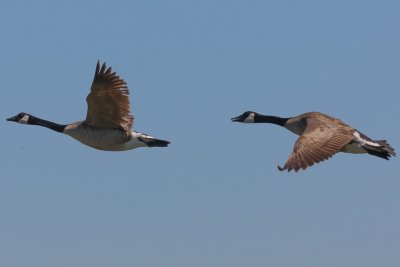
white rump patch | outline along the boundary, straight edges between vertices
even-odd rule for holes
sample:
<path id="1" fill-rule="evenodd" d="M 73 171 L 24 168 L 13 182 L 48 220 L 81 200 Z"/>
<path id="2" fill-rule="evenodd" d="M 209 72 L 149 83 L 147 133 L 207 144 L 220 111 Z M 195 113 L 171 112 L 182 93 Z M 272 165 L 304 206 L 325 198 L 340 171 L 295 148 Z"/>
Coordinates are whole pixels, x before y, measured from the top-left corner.
<path id="1" fill-rule="evenodd" d="M 255 114 L 256 113 L 251 112 L 253 113 L 250 113 L 248 117 L 242 122 L 246 123 L 254 123 L 255 121 L 254 122 Z"/>
<path id="2" fill-rule="evenodd" d="M 17 122 L 23 124 L 28 124 L 28 122 L 29 116 L 26 114 Z"/>
<path id="3" fill-rule="evenodd" d="M 369 141 L 365 139 L 361 138 L 360 134 L 356 131 L 355 130 L 354 134 L 353 134 L 356 139 L 356 141 L 360 143 L 362 145 L 366 144 L 377 147 L 380 147 L 380 145 L 376 143 Z"/>

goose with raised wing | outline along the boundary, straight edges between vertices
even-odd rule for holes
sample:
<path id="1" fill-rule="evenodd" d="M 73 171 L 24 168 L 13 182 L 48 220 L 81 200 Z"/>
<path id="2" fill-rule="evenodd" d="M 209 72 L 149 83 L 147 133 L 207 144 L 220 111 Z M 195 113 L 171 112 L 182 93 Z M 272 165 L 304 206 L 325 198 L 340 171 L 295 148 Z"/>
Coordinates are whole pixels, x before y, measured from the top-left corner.
<path id="1" fill-rule="evenodd" d="M 23 124 L 43 126 L 55 131 L 68 135 L 86 145 L 99 150 L 110 151 L 120 151 L 129 150 L 140 147 L 166 147 L 171 142 L 157 139 L 149 135 L 131 130 L 134 120 L 130 110 L 129 92 L 126 82 L 113 72 L 111 67 L 107 68 L 105 62 L 101 65 L 97 62 L 94 78 L 91 86 L 91 90 L 86 99 L 88 107 L 86 120 L 63 125 L 42 119 L 23 112 L 13 117 L 7 119 L 7 121 L 12 121 Z"/>
<path id="2" fill-rule="evenodd" d="M 311 112 L 288 118 L 283 118 L 275 116 L 269 116 L 250 111 L 247 111 L 239 116 L 230 119 L 235 122 L 250 123 L 272 123 L 283 127 L 300 136 L 297 140 L 291 154 L 283 167 L 277 166 L 280 171 L 286 170 L 290 171 L 293 170 L 296 172 L 302 169 L 304 170 L 314 164 L 328 159 L 338 152 L 355 153 L 353 154 L 367 153 L 387 160 L 392 156 L 396 155 L 393 148 L 388 144 L 386 140 L 373 140 L 357 130 L 338 119 L 318 112 Z"/>

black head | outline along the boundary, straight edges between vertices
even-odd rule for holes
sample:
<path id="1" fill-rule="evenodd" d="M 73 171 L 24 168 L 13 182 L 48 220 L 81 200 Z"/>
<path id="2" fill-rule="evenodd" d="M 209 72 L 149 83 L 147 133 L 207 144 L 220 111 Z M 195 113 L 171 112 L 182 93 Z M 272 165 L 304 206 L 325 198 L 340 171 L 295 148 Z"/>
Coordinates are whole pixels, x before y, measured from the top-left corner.
<path id="1" fill-rule="evenodd" d="M 238 116 L 231 119 L 233 123 L 234 122 L 250 123 L 254 123 L 255 115 L 256 117 L 257 113 L 252 111 L 247 111 L 242 114 Z"/>
<path id="2" fill-rule="evenodd" d="M 30 115 L 26 113 L 22 112 L 20 113 L 15 116 L 8 118 L 7 117 L 7 121 L 12 121 L 24 124 L 28 124 L 27 123 L 31 115 Z"/>

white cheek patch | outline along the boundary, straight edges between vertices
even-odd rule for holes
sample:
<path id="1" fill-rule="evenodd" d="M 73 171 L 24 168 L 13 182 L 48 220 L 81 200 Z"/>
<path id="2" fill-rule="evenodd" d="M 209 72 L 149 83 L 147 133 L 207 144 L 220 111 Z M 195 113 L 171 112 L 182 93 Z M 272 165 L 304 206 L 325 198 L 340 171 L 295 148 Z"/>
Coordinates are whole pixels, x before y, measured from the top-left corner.
<path id="1" fill-rule="evenodd" d="M 254 113 L 250 113 L 248 117 L 242 122 L 247 123 L 254 123 L 254 119 L 255 115 Z"/>
<path id="2" fill-rule="evenodd" d="M 353 135 L 354 135 L 358 143 L 359 142 L 361 145 L 365 144 L 372 145 L 370 146 L 380 147 L 380 145 L 376 143 L 369 141 L 365 139 L 361 138 L 360 134 L 356 131 Z"/>
<path id="3" fill-rule="evenodd" d="M 18 122 L 19 123 L 24 124 L 28 124 L 29 116 L 25 114 Z"/>

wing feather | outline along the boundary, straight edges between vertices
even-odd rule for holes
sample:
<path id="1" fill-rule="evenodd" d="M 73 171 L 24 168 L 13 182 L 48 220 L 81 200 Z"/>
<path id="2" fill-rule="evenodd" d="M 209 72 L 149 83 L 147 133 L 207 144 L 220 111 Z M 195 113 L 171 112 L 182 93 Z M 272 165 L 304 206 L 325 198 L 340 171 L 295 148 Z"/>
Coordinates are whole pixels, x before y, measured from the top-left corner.
<path id="1" fill-rule="evenodd" d="M 117 75 L 116 72 L 112 72 L 112 67 L 107 68 L 105 62 L 100 66 L 100 62 L 97 62 L 96 69 L 90 92 L 86 98 L 88 106 L 87 116 L 85 122 L 87 124 L 94 127 L 103 128 L 119 128 L 129 132 L 132 127 L 134 119 L 130 110 L 129 91 L 126 82 Z"/>
<path id="2" fill-rule="evenodd" d="M 303 133 L 298 139 L 295 144 L 293 151 L 289 157 L 283 168 L 278 166 L 281 171 L 286 170 L 290 171 L 294 169 L 295 173 L 301 169 L 306 169 L 314 164 L 328 159 L 338 152 L 353 139 L 351 128 L 344 125 L 338 125 L 320 121 L 315 117 L 313 118 L 308 118 L 306 128 Z"/>

